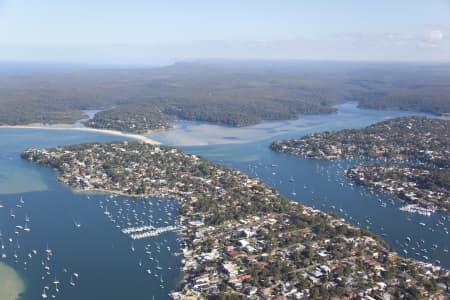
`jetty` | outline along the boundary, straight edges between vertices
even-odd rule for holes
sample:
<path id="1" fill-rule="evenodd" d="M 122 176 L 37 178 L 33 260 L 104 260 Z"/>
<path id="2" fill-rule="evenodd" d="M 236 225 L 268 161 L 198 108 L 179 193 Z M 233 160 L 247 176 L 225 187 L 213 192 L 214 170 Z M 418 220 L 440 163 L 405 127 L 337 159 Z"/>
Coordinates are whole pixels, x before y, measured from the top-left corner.
<path id="1" fill-rule="evenodd" d="M 150 231 L 155 229 L 155 227 L 150 225 L 146 225 L 148 226 L 131 227 L 122 229 L 121 231 L 125 234 L 130 234 L 145 231 Z"/>
<path id="2" fill-rule="evenodd" d="M 148 238 L 157 236 L 163 233 L 171 231 L 175 231 L 179 229 L 179 227 L 177 226 L 172 225 L 163 227 L 156 228 L 152 226 L 148 225 L 147 226 L 133 227 L 122 229 L 123 233 L 128 235 L 132 238 L 130 239 L 136 240 Z"/>

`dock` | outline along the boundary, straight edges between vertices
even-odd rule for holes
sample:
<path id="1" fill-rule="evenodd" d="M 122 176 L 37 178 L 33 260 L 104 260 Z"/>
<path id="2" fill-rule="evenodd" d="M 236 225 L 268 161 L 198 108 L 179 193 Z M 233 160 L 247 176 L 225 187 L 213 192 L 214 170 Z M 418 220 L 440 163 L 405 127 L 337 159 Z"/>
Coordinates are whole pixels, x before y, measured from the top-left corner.
<path id="1" fill-rule="evenodd" d="M 152 226 L 147 226 L 133 227 L 121 229 L 123 233 L 128 235 L 132 238 L 130 239 L 136 240 L 148 238 L 157 236 L 163 233 L 171 231 L 175 231 L 179 229 L 178 226 L 170 225 L 172 226 L 168 226 L 156 228 Z"/>

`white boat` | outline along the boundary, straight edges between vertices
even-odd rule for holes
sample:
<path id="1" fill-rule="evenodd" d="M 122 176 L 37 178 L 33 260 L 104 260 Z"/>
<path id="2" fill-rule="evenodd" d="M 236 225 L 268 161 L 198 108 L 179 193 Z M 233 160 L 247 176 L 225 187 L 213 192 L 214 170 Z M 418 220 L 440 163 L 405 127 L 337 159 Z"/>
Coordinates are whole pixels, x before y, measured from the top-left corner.
<path id="1" fill-rule="evenodd" d="M 78 220 L 77 222 L 74 218 L 74 222 L 73 220 L 74 224 L 74 225 L 76 228 L 80 228 L 81 226 L 81 224 Z"/>
<path id="2" fill-rule="evenodd" d="M 54 279 L 53 283 L 55 286 L 56 293 L 57 292 L 59 292 L 58 284 L 61 283 L 57 280 L 56 279 L 56 275 L 55 277 L 55 281 Z"/>
<path id="3" fill-rule="evenodd" d="M 74 281 L 73 280 L 73 276 L 71 275 L 69 284 L 74 287 L 75 285 Z"/>

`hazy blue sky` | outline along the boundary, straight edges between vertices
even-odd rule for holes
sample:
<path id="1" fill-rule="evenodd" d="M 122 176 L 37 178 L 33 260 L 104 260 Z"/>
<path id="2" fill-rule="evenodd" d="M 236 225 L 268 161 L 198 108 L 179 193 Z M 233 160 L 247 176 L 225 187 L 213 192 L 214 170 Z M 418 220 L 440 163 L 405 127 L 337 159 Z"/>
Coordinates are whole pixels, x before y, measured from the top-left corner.
<path id="1" fill-rule="evenodd" d="M 0 61 L 51 61 L 117 63 L 164 63 L 182 59 L 215 58 L 293 59 L 380 60 L 450 60 L 450 0 L 304 0 L 162 0 L 158 1 L 144 0 L 0 0 Z"/>

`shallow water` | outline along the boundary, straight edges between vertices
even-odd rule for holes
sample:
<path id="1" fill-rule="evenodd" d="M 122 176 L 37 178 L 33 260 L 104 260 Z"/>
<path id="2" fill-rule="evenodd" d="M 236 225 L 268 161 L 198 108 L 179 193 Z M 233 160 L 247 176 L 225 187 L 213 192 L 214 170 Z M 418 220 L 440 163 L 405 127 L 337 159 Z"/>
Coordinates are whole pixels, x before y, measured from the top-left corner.
<path id="1" fill-rule="evenodd" d="M 180 250 L 174 233 L 167 233 L 154 239 L 131 242 L 116 226 L 126 226 L 127 218 L 134 222 L 140 221 L 160 226 L 175 222 L 177 205 L 175 201 L 154 199 L 141 200 L 75 193 L 65 186 L 58 184 L 53 171 L 22 160 L 18 154 L 27 147 L 46 147 L 96 141 L 106 142 L 125 138 L 90 132 L 55 130 L 0 129 L 0 204 L 0 227 L 7 257 L 1 260 L 17 271 L 26 286 L 25 299 L 38 299 L 46 286 L 50 287 L 45 293 L 64 299 L 145 299 L 166 299 L 169 291 L 175 287 L 179 278 L 180 257 L 173 255 Z M 347 128 L 360 128 L 387 118 L 408 115 L 404 112 L 361 110 L 350 103 L 338 107 L 339 113 L 331 115 L 309 116 L 293 121 L 265 123 L 247 128 L 233 129 L 219 126 L 215 134 L 209 132 L 212 125 L 185 122 L 185 128 L 159 133 L 151 137 L 173 145 L 185 144 L 191 139 L 201 137 L 206 146 L 181 146 L 185 150 L 200 155 L 215 162 L 239 169 L 260 178 L 268 184 L 275 187 L 288 198 L 339 215 L 352 222 L 379 234 L 401 254 L 421 259 L 426 255 L 429 261 L 440 260 L 442 266 L 450 267 L 450 258 L 443 250 L 450 245 L 450 240 L 444 229 L 449 226 L 450 219 L 437 223 L 444 216 L 438 213 L 429 218 L 402 212 L 397 209 L 402 204 L 392 196 L 368 192 L 363 188 L 351 185 L 343 175 L 343 169 L 356 162 L 306 160 L 270 151 L 269 146 L 274 139 L 298 137 L 311 132 Z M 31 231 L 15 234 L 16 226 L 24 226 L 27 215 Z M 80 274 L 75 287 L 69 286 L 70 276 L 74 273 Z M 186 136 L 185 141 L 174 138 L 173 131 Z M 410 236 L 412 240 L 409 246 L 404 246 L 405 236 Z M 55 279 L 61 282 L 57 293 L 53 283 Z M 46 248 L 51 249 L 52 256 L 47 260 Z M 418 242 L 418 256 L 412 248 Z M 388 203 L 386 208 L 380 207 L 380 201 Z M 206 132 L 196 132 L 200 128 L 207 128 Z M 45 265 L 50 268 L 50 274 L 46 274 Z M 27 254 L 37 252 L 31 259 Z M 146 269 L 151 269 L 152 274 L 147 274 Z M 147 254 L 150 249 L 152 260 Z M 11 211 L 16 217 L 11 219 Z M 421 227 L 420 222 L 427 224 Z"/>
<path id="2" fill-rule="evenodd" d="M 0 229 L 2 233 L 0 254 L 6 254 L 0 260 L 15 269 L 25 283 L 26 289 L 22 299 L 40 299 L 45 287 L 47 296 L 65 299 L 141 299 L 155 296 L 155 299 L 168 299 L 167 293 L 173 289 L 179 278 L 180 257 L 173 254 L 180 251 L 175 233 L 169 232 L 151 239 L 134 241 L 131 251 L 131 238 L 123 234 L 116 226 L 125 227 L 143 225 L 166 226 L 175 222 L 178 204 L 172 200 L 151 198 L 143 200 L 124 197 L 111 197 L 104 195 L 75 193 L 65 186 L 57 183 L 54 172 L 45 167 L 41 167 L 21 159 L 20 152 L 27 147 L 47 147 L 97 141 L 104 142 L 117 140 L 117 137 L 87 132 L 19 129 L 0 129 L 0 168 L 6 175 L 6 186 L 15 186 L 14 190 L 8 189 L 0 189 Z M 21 176 L 7 176 L 11 173 L 5 169 L 6 165 Z M 32 230 L 28 232 L 15 226 L 23 228 L 26 224 Z M 106 208 L 114 222 L 104 213 Z M 70 286 L 71 276 L 76 286 Z M 60 281 L 57 291 L 54 281 Z M 45 188 L 36 189 L 36 183 Z M 151 275 L 147 274 L 146 269 L 153 271 Z M 51 255 L 47 254 L 47 249 L 51 250 Z"/>
<path id="3" fill-rule="evenodd" d="M 283 137 L 290 138 L 308 133 L 327 130 L 336 130 L 346 128 L 360 128 L 376 122 L 396 117 L 411 115 L 411 113 L 400 111 L 381 111 L 362 109 L 357 109 L 357 102 L 349 102 L 337 106 L 338 112 L 334 114 L 324 115 L 315 115 L 301 116 L 296 120 L 274 121 L 261 123 L 256 125 L 238 128 L 193 121 L 176 121 L 174 129 L 154 133 L 147 136 L 165 144 L 179 146 L 202 146 L 220 144 L 235 144 L 252 143 L 261 141 L 278 139 Z M 426 115 L 424 114 L 416 113 L 415 115 Z"/>
<path id="4" fill-rule="evenodd" d="M 360 110 L 354 102 L 338 106 L 338 114 L 317 116 L 305 116 L 298 120 L 293 121 L 265 123 L 251 128 L 244 129 L 255 133 L 252 143 L 241 143 L 227 142 L 220 144 L 214 144 L 217 139 L 208 140 L 208 130 L 204 135 L 210 146 L 180 146 L 186 151 L 197 154 L 215 162 L 239 169 L 246 173 L 261 179 L 278 190 L 289 199 L 341 216 L 349 222 L 369 230 L 379 235 L 391 245 L 399 254 L 428 262 L 432 262 L 450 268 L 450 257 L 448 252 L 450 245 L 450 237 L 448 233 L 450 226 L 450 214 L 438 212 L 429 217 L 403 212 L 397 209 L 405 204 L 393 196 L 369 191 L 362 187 L 353 185 L 344 175 L 345 169 L 358 163 L 357 161 L 340 160 L 334 161 L 309 160 L 270 151 L 269 146 L 273 140 L 300 137 L 309 133 L 346 128 L 360 128 L 390 118 L 411 115 L 409 112 L 393 111 Z M 196 124 L 192 127 L 186 123 L 184 131 L 188 135 L 203 136 L 201 132 L 191 133 Z M 167 137 L 159 135 L 162 141 L 177 143 L 169 132 Z M 229 128 L 223 127 L 215 136 L 226 136 L 229 132 Z M 411 238 L 411 243 L 405 243 L 406 236 Z M 248 135 L 244 131 L 243 136 Z"/>
<path id="5" fill-rule="evenodd" d="M 5 264 L 0 263 L 0 299 L 5 300 L 16 300 L 19 296 L 24 290 L 25 286 L 22 280 L 16 271 L 12 268 Z"/>

